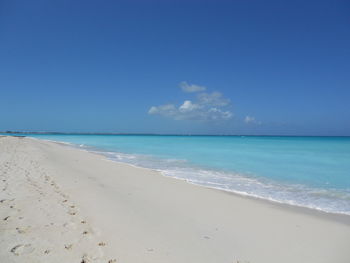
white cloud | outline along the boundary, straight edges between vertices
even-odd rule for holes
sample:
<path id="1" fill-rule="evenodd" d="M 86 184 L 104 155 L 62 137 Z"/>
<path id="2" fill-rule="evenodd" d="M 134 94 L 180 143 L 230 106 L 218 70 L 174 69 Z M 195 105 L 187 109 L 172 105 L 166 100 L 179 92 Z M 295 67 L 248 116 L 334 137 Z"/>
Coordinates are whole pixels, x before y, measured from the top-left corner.
<path id="1" fill-rule="evenodd" d="M 187 100 L 179 107 L 179 111 L 183 112 L 187 112 L 195 110 L 201 108 L 201 106 L 197 104 L 193 104 L 190 100 Z"/>
<path id="2" fill-rule="evenodd" d="M 212 115 L 212 118 L 215 119 L 221 118 L 222 119 L 231 119 L 229 118 L 233 117 L 233 113 L 229 111 L 225 111 L 215 108 L 210 108 L 209 111 Z"/>
<path id="3" fill-rule="evenodd" d="M 178 110 L 173 104 L 166 104 L 164 105 L 157 106 L 153 106 L 149 109 L 148 113 L 151 114 L 159 114 L 168 117 L 175 116 Z"/>
<path id="4" fill-rule="evenodd" d="M 244 120 L 244 122 L 248 124 L 250 123 L 257 124 L 261 124 L 261 122 L 256 120 L 256 118 L 251 116 L 246 116 Z"/>
<path id="5" fill-rule="evenodd" d="M 154 114 L 158 113 L 158 108 L 154 106 L 153 106 L 149 109 L 148 114 Z"/>
<path id="6" fill-rule="evenodd" d="M 219 92 L 214 92 L 210 93 L 202 93 L 198 94 L 198 100 L 203 104 L 209 104 L 207 105 L 217 106 L 221 107 L 226 106 L 230 104 L 230 100 L 226 98 L 224 98 L 222 94 Z"/>
<path id="7" fill-rule="evenodd" d="M 205 91 L 206 89 L 206 87 L 193 84 L 189 84 L 185 81 L 184 81 L 180 83 L 180 86 L 183 91 L 189 93 Z"/>
<path id="8" fill-rule="evenodd" d="M 178 107 L 173 104 L 166 104 L 158 106 L 153 106 L 149 109 L 148 113 L 153 115 L 157 114 L 162 116 L 171 118 L 177 120 L 198 120 L 202 121 L 219 120 L 227 120 L 233 117 L 233 113 L 228 109 L 230 105 L 230 100 L 226 98 L 219 92 L 206 93 L 202 92 L 206 88 L 195 85 L 188 85 L 185 81 L 180 84 L 188 87 L 192 87 L 191 91 L 186 90 L 182 89 L 186 92 L 199 92 L 194 101 L 186 100 L 181 104 Z M 194 87 L 198 87 L 202 88 L 195 91 Z"/>

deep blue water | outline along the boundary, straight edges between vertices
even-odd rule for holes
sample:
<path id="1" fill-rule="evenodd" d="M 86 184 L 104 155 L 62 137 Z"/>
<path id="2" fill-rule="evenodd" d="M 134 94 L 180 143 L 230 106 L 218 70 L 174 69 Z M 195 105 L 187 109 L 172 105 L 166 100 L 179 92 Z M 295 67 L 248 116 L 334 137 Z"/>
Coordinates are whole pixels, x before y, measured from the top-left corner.
<path id="1" fill-rule="evenodd" d="M 137 135 L 30 135 L 38 138 L 72 143 L 86 149 L 100 152 L 111 159 L 159 170 L 165 175 L 183 179 L 193 183 L 285 203 L 308 207 L 330 212 L 350 214 L 350 137 L 281 137 L 251 136 L 179 136 Z"/>

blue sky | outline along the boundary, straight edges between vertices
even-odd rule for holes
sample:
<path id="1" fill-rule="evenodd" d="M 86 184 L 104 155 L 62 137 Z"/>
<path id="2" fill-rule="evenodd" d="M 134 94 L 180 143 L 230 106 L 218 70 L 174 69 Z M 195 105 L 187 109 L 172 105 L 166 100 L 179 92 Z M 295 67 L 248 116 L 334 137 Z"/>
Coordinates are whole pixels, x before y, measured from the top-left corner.
<path id="1" fill-rule="evenodd" d="M 0 130 L 11 130 L 97 132 L 239 134 L 350 135 L 350 1 L 116 1 L 35 1 L 0 1 Z"/>

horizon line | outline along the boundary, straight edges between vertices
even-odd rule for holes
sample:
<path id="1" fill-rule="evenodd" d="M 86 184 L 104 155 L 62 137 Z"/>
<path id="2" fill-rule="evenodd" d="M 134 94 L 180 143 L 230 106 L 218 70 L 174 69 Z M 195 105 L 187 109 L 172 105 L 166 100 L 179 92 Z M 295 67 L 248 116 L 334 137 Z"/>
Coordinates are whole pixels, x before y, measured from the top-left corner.
<path id="1" fill-rule="evenodd" d="M 136 135 L 151 136 L 238 136 L 247 136 L 254 137 L 252 136 L 267 137 L 350 137 L 350 135 L 288 135 L 272 134 L 268 135 L 240 134 L 199 134 L 193 133 L 195 134 L 185 133 L 129 133 L 107 132 L 68 132 L 48 131 L 0 131 L 0 134 L 26 134 L 59 135 L 133 135 L 138 136 Z"/>

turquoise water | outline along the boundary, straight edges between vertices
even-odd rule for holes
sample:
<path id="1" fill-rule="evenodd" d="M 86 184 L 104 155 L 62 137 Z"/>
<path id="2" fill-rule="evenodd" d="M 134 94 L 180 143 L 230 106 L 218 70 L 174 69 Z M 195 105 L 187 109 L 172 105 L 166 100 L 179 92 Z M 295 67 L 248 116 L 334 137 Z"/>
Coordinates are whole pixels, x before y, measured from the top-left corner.
<path id="1" fill-rule="evenodd" d="M 102 153 L 110 159 L 124 162 L 161 171 L 164 175 L 184 179 L 193 183 L 280 202 L 313 208 L 328 212 L 350 214 L 350 137 L 300 137 L 228 136 L 175 136 L 129 135 L 31 135 L 34 137 L 71 143 L 83 148 Z"/>

